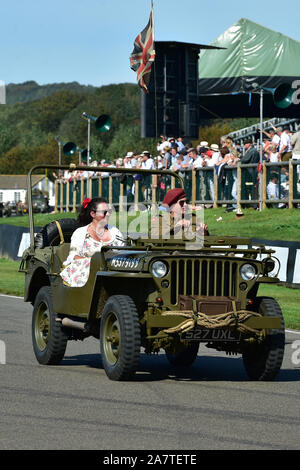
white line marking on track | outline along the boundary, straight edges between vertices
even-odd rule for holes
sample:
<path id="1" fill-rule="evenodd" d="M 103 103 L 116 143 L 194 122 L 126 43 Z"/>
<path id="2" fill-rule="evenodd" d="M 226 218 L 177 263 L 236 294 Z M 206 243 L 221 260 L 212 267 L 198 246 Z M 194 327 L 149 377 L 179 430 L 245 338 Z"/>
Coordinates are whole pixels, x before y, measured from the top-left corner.
<path id="1" fill-rule="evenodd" d="M 11 298 L 23 299 L 23 297 L 10 295 L 4 294 L 0 294 L 0 296 Z"/>

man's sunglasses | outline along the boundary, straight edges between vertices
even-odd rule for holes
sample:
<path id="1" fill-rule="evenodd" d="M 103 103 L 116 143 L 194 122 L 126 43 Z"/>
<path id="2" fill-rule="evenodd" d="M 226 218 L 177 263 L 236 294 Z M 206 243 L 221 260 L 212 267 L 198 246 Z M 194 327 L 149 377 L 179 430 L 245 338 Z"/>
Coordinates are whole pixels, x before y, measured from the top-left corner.
<path id="1" fill-rule="evenodd" d="M 180 206 L 182 207 L 185 205 L 183 204 L 187 204 L 190 203 L 186 200 L 180 200 L 178 201 Z"/>

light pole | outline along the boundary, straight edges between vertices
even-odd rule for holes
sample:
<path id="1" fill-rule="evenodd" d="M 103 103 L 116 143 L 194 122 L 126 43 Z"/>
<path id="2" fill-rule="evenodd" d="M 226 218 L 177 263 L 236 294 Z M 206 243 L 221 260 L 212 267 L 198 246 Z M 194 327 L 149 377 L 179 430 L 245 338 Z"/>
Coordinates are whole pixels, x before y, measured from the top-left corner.
<path id="1" fill-rule="evenodd" d="M 98 117 L 92 116 L 86 113 L 87 112 L 82 112 L 82 117 L 88 121 L 88 136 L 87 157 L 87 164 L 89 167 L 90 153 L 90 124 L 92 119 L 95 123 L 95 128 L 100 132 L 107 132 L 110 130 L 111 126 L 111 120 L 110 116 L 103 114 L 105 115 L 101 115 Z"/>
<path id="2" fill-rule="evenodd" d="M 88 121 L 88 136 L 87 153 L 87 166 L 89 166 L 90 154 L 90 131 L 91 115 L 90 117 L 87 113 L 83 112 L 82 115 L 82 117 Z"/>
<path id="3" fill-rule="evenodd" d="M 262 190 L 262 171 L 263 151 L 263 88 L 261 88 L 260 91 L 260 153 L 259 151 L 260 159 L 260 166 L 259 187 L 259 209 L 261 212 L 262 208 L 262 201 L 263 197 Z"/>

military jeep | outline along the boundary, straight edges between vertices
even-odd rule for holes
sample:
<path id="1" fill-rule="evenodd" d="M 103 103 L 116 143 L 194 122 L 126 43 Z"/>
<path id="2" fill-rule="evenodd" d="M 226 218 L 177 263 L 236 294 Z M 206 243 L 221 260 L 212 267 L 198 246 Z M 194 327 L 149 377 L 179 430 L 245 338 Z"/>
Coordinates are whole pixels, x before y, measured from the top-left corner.
<path id="1" fill-rule="evenodd" d="M 285 337 L 283 316 L 280 307 L 274 298 L 256 296 L 260 283 L 278 283 L 275 270 L 278 263 L 273 252 L 262 245 L 252 246 L 249 239 L 233 237 L 206 236 L 202 247 L 196 251 L 183 240 L 141 238 L 128 240 L 125 247 L 107 247 L 92 257 L 89 279 L 83 287 L 78 288 L 65 286 L 60 276 L 60 272 L 69 252 L 71 236 L 76 227 L 76 219 L 59 219 L 47 225 L 35 237 L 31 193 L 31 175 L 36 169 L 53 167 L 48 165 L 32 167 L 28 175 L 28 190 L 30 233 L 30 247 L 24 252 L 19 271 L 25 272 L 25 289 L 24 300 L 33 304 L 32 327 L 32 337 L 34 353 L 40 364 L 59 364 L 63 359 L 68 341 L 88 338 L 92 336 L 100 340 L 100 349 L 103 366 L 108 377 L 113 380 L 129 380 L 137 372 L 141 348 L 148 354 L 157 353 L 163 349 L 172 367 L 188 367 L 195 361 L 200 344 L 228 354 L 241 354 L 248 377 L 253 380 L 273 380 L 280 369 L 284 353 Z M 149 173 L 149 170 L 131 170 L 118 168 L 113 171 L 123 173 Z M 163 175 L 170 174 L 183 188 L 183 182 L 176 173 L 163 171 Z M 112 171 L 107 168 L 98 167 L 97 171 Z M 152 174 L 162 175 L 161 171 L 153 169 Z"/>

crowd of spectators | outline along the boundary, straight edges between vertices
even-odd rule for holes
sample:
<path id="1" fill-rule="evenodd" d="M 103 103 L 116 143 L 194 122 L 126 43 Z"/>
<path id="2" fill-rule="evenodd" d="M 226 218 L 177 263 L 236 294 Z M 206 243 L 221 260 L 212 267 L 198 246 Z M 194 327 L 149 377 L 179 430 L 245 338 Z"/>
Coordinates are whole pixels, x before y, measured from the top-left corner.
<path id="1" fill-rule="evenodd" d="M 157 155 L 153 157 L 148 151 L 136 152 L 127 152 L 125 156 L 118 158 L 111 162 L 106 160 L 97 161 L 95 160 L 91 161 L 90 166 L 98 166 L 111 168 L 113 173 L 113 168 L 154 169 L 178 171 L 188 169 L 198 169 L 202 167 L 210 167 L 219 166 L 225 163 L 234 165 L 237 161 L 239 157 L 239 153 L 230 137 L 221 141 L 221 145 L 214 143 L 210 145 L 205 141 L 201 141 L 197 147 L 193 148 L 190 143 L 183 144 L 182 138 L 165 137 L 161 136 L 161 140 L 157 145 Z M 79 180 L 95 176 L 105 176 L 106 172 L 105 173 L 98 170 L 93 171 L 85 169 L 86 163 L 80 161 L 79 166 L 82 166 L 82 170 L 77 170 L 73 171 L 67 170 L 59 178 L 64 182 L 75 180 Z M 59 177 L 55 173 L 54 177 Z"/>
<path id="2" fill-rule="evenodd" d="M 199 172 L 201 200 L 207 199 L 214 200 L 214 170 L 217 174 L 220 191 L 219 198 L 236 201 L 237 197 L 237 172 L 236 168 L 239 161 L 244 164 L 259 164 L 260 160 L 259 148 L 251 139 L 243 141 L 243 146 L 234 143 L 229 136 L 222 137 L 218 143 L 209 143 L 202 140 L 196 147 L 192 147 L 191 142 L 185 143 L 181 137 L 171 137 L 161 136 L 157 144 L 156 155 L 152 156 L 147 150 L 140 152 L 129 151 L 124 156 L 111 161 L 104 160 L 91 162 L 90 166 L 111 168 L 111 172 L 102 172 L 98 168 L 93 171 L 85 169 L 86 163 L 78 163 L 83 169 L 74 171 L 66 170 L 59 178 L 65 183 L 69 181 L 77 181 L 95 176 L 108 177 L 109 173 L 113 173 L 115 168 L 148 169 L 170 170 L 181 173 L 185 170 L 197 170 L 203 168 L 215 168 L 210 172 Z M 300 131 L 292 135 L 288 127 L 280 127 L 276 128 L 270 123 L 272 129 L 268 132 L 264 130 L 263 149 L 263 160 L 274 163 L 287 161 L 291 158 L 300 158 Z M 268 199 L 279 199 L 288 195 L 288 172 L 286 167 L 271 168 L 268 180 L 267 195 Z M 256 199 L 258 191 L 259 168 L 252 168 L 245 172 L 246 176 L 244 180 L 246 199 Z M 231 204 L 228 209 L 236 210 L 236 204 Z M 232 172 L 224 171 L 232 166 Z"/>

